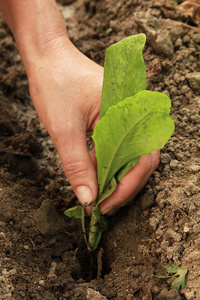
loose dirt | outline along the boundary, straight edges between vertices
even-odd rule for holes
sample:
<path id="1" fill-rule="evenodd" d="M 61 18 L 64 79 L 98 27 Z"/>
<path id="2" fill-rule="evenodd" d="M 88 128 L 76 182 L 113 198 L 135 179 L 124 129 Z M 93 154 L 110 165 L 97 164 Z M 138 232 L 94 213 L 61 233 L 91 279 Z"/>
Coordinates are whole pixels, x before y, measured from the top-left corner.
<path id="1" fill-rule="evenodd" d="M 1 18 L 0 21 L 0 174 L 0 299 L 16 300 L 27 299 L 47 300 L 82 299 L 141 299 L 145 300 L 200 299 L 200 112 L 200 33 L 199 14 L 200 6 L 198 1 L 104 0 L 60 1 L 59 8 L 65 20 L 71 40 L 82 52 L 99 64 L 103 64 L 106 48 L 111 44 L 127 36 L 143 32 L 147 35 L 147 41 L 144 51 L 144 58 L 147 71 L 148 89 L 165 93 L 170 96 L 172 103 L 171 115 L 177 128 L 162 152 L 160 165 L 143 190 L 131 205 L 120 209 L 116 215 L 109 218 L 109 230 L 103 235 L 98 252 L 91 256 L 87 253 L 79 223 L 64 217 L 63 211 L 76 203 L 72 189 L 64 175 L 59 158 L 50 138 L 40 122 L 35 112 L 29 95 L 27 78 L 11 33 Z M 159 279 L 153 276 L 166 273 L 163 267 L 167 264 L 173 264 L 188 269 L 185 288 L 178 291 L 170 289 L 172 279 Z"/>

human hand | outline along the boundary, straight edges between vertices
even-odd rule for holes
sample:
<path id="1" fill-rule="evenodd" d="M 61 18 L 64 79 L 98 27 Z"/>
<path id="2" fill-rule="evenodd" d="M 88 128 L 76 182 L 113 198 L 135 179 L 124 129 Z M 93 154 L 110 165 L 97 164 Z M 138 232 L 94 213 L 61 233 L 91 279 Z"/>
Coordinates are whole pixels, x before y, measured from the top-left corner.
<path id="1" fill-rule="evenodd" d="M 100 205 L 100 209 L 103 214 L 111 215 L 117 212 L 118 209 L 126 205 L 133 200 L 136 196 L 144 187 L 148 181 L 152 174 L 157 168 L 159 164 L 160 160 L 160 151 L 158 150 L 146 155 L 142 156 L 139 162 L 134 166 L 132 168 L 121 180 L 118 184 L 114 192 L 104 201 Z"/>
<path id="2" fill-rule="evenodd" d="M 57 50 L 57 55 L 48 57 L 46 63 L 42 62 L 41 67 L 37 68 L 37 72 L 31 72 L 30 87 L 31 95 L 36 109 L 40 118 L 50 135 L 59 153 L 65 173 L 75 192 L 80 202 L 84 206 L 89 205 L 95 201 L 97 196 L 98 190 L 96 175 L 96 163 L 94 150 L 91 155 L 89 155 L 86 142 L 86 131 L 92 131 L 99 118 L 103 73 L 103 69 L 87 58 L 82 54 L 68 41 L 65 46 Z M 121 180 L 113 194 L 100 204 L 101 213 L 111 214 L 120 207 L 126 204 L 137 195 L 140 190 L 144 187 L 152 173 L 157 167 L 159 163 L 159 150 L 148 155 L 141 157 L 140 162 Z M 85 209 L 90 215 L 92 207 Z"/>
<path id="3" fill-rule="evenodd" d="M 84 206 L 88 206 L 97 199 L 98 188 L 96 170 L 87 147 L 86 132 L 91 132 L 98 121 L 99 117 L 103 76 L 103 68 L 90 60 L 77 50 L 66 37 L 65 42 L 55 41 L 54 48 L 49 51 L 43 56 L 41 61 L 37 60 L 35 64 L 28 67 L 27 73 L 29 80 L 30 92 L 33 103 L 41 121 L 51 137 L 54 144 L 58 151 L 63 167 L 65 173 L 80 202 Z"/>
<path id="4" fill-rule="evenodd" d="M 94 151 L 91 157 L 88 152 L 86 140 L 86 131 L 92 131 L 99 119 L 103 73 L 103 68 L 91 61 L 77 50 L 68 39 L 65 25 L 57 7 L 55 0 L 22 1 L 16 6 L 15 0 L 2 0 L 0 3 L 0 9 L 6 21 L 13 33 L 24 65 L 28 76 L 31 97 L 40 119 L 50 135 L 54 144 L 56 147 L 60 156 L 64 171 L 76 194 L 80 202 L 84 206 L 89 205 L 95 201 L 97 197 L 98 191 Z M 138 193 L 146 183 L 158 164 L 159 160 L 159 152 L 153 152 L 152 154 L 142 157 L 139 163 L 131 169 L 121 181 L 112 195 L 100 204 L 100 208 L 102 212 L 108 214 L 119 207 L 124 205 Z M 91 212 L 91 207 L 86 210 Z"/>
<path id="5" fill-rule="evenodd" d="M 132 201 L 136 196 L 144 187 L 148 181 L 152 174 L 157 168 L 159 164 L 160 160 L 160 151 L 156 150 L 149 154 L 141 157 L 139 162 L 124 176 L 118 184 L 115 190 L 107 199 L 100 203 L 100 209 L 103 214 L 112 215 L 116 213 L 119 208 L 124 206 L 132 202 Z M 89 215 L 92 213 L 92 206 L 85 208 L 86 213 Z M 93 161 L 95 161 L 95 151 L 93 150 L 91 154 L 93 158 Z"/>

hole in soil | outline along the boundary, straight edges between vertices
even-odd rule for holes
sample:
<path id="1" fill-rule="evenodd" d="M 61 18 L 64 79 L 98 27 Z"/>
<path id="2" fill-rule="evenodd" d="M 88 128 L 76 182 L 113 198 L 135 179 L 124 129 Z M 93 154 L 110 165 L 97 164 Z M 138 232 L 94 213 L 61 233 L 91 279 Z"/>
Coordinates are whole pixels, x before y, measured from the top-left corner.
<path id="1" fill-rule="evenodd" d="M 74 272 L 73 271 L 71 275 L 74 280 L 77 280 L 81 278 L 85 281 L 88 282 L 94 279 L 99 278 L 105 278 L 103 277 L 111 272 L 110 261 L 110 259 L 105 251 L 101 248 L 96 251 L 92 252 L 89 251 L 84 248 L 80 248 L 77 252 L 76 257 L 78 260 L 80 267 L 80 273 Z"/>
<path id="2" fill-rule="evenodd" d="M 109 257 L 106 251 L 104 251 L 102 258 L 102 278 L 104 278 L 104 276 L 110 273 L 112 269 L 111 268 L 111 264 L 113 261 L 113 256 L 112 259 Z"/>

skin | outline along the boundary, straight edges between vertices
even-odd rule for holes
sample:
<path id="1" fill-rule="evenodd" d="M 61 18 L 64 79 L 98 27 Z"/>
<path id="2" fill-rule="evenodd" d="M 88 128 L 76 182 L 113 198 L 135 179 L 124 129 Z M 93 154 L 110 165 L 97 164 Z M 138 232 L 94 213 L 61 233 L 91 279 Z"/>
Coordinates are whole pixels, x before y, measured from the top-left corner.
<path id="1" fill-rule="evenodd" d="M 28 77 L 30 93 L 34 106 L 41 121 L 48 132 L 59 154 L 62 164 L 65 173 L 80 202 L 84 206 L 89 206 L 96 200 L 98 189 L 96 170 L 96 162 L 94 149 L 90 155 L 87 148 L 86 133 L 92 131 L 99 119 L 101 96 L 103 77 L 103 68 L 89 59 L 76 49 L 74 45 L 69 41 L 65 24 L 54 0 L 0 0 L 0 10 L 3 17 L 12 31 L 16 41 L 18 49 Z M 140 162 L 130 170 L 118 185 L 114 193 L 101 204 L 100 208 L 102 213 L 111 214 L 115 212 L 118 208 L 125 205 L 136 196 L 145 185 L 153 172 L 157 167 L 159 163 L 159 150 L 148 155 L 141 157 Z M 85 210 L 90 214 L 91 210 L 91 206 Z"/>

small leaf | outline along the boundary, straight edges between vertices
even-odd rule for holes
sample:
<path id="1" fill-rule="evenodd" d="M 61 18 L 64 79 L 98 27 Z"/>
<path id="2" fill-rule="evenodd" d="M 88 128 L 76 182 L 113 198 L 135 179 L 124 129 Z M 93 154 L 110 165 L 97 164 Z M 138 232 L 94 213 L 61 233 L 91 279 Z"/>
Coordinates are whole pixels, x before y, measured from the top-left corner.
<path id="1" fill-rule="evenodd" d="M 70 208 L 65 211 L 64 214 L 69 217 L 77 219 L 82 219 L 82 218 L 84 211 L 82 207 L 83 206 L 76 206 L 71 208 Z"/>
<path id="2" fill-rule="evenodd" d="M 172 289 L 176 289 L 178 292 L 182 286 L 183 289 L 185 286 L 186 276 L 188 271 L 187 269 L 183 269 L 173 264 L 171 265 L 165 265 L 164 268 L 166 269 L 169 274 L 173 274 L 171 275 L 166 275 L 168 276 L 160 275 L 154 276 L 161 279 L 165 279 L 173 277 L 178 277 L 172 282 L 171 287 Z"/>
<path id="3" fill-rule="evenodd" d="M 177 278 L 172 282 L 171 287 L 172 289 L 176 289 L 178 292 L 182 286 L 183 289 L 185 286 L 186 276 L 188 271 L 189 270 L 185 269 L 178 268 L 177 272 L 176 272 L 175 276 L 178 276 L 178 278 Z"/>
<path id="4" fill-rule="evenodd" d="M 167 276 L 163 275 L 154 275 L 154 277 L 162 279 L 167 279 L 173 277 L 175 276 L 173 275 L 165 275 Z"/>
<path id="5" fill-rule="evenodd" d="M 104 116 L 109 107 L 114 105 L 128 97 L 135 95 L 138 92 L 146 89 L 146 72 L 142 52 L 146 39 L 146 35 L 142 33 L 140 34 L 131 36 L 124 39 L 117 43 L 112 45 L 107 49 L 105 58 L 104 69 L 104 77 L 102 95 L 100 115 L 101 119 Z"/>
<path id="6" fill-rule="evenodd" d="M 76 206 L 68 209 L 69 210 L 64 211 L 64 214 L 69 217 L 77 219 L 81 219 L 82 228 L 85 241 L 87 246 L 88 246 L 87 235 L 86 236 L 85 223 L 85 213 L 83 207 L 79 205 L 80 206 Z"/>
<path id="7" fill-rule="evenodd" d="M 179 267 L 173 264 L 169 265 L 165 265 L 164 267 L 167 271 L 169 274 L 174 274 L 178 272 L 176 271 L 180 268 Z"/>

